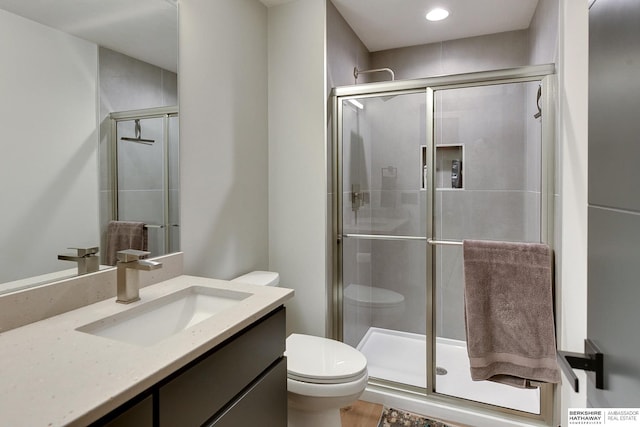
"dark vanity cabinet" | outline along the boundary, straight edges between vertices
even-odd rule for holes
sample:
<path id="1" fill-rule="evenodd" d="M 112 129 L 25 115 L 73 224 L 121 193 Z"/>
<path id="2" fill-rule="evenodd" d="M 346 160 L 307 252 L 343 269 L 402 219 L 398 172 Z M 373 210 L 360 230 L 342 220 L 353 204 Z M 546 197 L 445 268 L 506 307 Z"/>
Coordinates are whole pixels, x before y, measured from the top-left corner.
<path id="1" fill-rule="evenodd" d="M 160 382 L 147 391 L 93 424 L 95 426 L 121 427 L 125 426 L 174 427 L 205 426 L 225 427 L 257 425 L 286 426 L 287 422 L 286 360 L 283 356 L 285 348 L 285 308 L 277 309 L 223 343 Z"/>
<path id="2" fill-rule="evenodd" d="M 131 426 L 150 427 L 154 426 L 153 417 L 153 395 L 147 395 L 146 397 L 142 396 L 142 401 L 138 398 L 134 399 L 92 425 L 93 426 L 120 427 Z"/>

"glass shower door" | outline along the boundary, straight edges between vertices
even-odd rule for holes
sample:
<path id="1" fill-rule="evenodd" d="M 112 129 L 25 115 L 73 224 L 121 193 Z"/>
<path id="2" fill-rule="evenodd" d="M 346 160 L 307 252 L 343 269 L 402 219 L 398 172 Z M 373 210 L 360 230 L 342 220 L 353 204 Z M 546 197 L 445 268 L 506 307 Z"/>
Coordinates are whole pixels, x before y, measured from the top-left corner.
<path id="1" fill-rule="evenodd" d="M 458 242 L 464 239 L 477 239 L 520 242 L 540 242 L 542 238 L 542 185 L 541 181 L 542 157 L 541 119 L 535 106 L 540 82 L 534 81 L 437 90 L 434 93 L 435 191 L 434 198 L 434 223 L 433 236 L 437 241 Z M 535 414 L 540 414 L 540 389 L 520 389 L 488 381 L 474 382 L 470 377 L 465 334 L 463 260 L 461 245 L 436 244 L 434 248 L 435 326 L 435 392 Z"/>
<path id="2" fill-rule="evenodd" d="M 373 394 L 401 391 L 424 397 L 426 403 L 443 402 L 551 422 L 553 406 L 553 385 L 535 383 L 533 389 L 520 389 L 488 381 L 471 381 L 466 343 L 462 241 L 469 239 L 550 243 L 553 239 L 553 96 L 555 84 L 550 67 L 528 69 L 359 85 L 334 88 L 334 162 L 333 209 L 334 237 L 333 336 L 361 350 L 367 358 Z"/>
<path id="3" fill-rule="evenodd" d="M 424 90 L 417 92 L 345 99 L 342 103 L 341 163 L 342 167 L 341 195 L 342 311 L 342 329 L 343 341 L 362 351 L 367 358 L 370 377 L 420 388 L 426 388 L 427 321 L 426 252 L 426 210 L 427 202 L 424 177 L 426 158 L 426 94 Z"/>

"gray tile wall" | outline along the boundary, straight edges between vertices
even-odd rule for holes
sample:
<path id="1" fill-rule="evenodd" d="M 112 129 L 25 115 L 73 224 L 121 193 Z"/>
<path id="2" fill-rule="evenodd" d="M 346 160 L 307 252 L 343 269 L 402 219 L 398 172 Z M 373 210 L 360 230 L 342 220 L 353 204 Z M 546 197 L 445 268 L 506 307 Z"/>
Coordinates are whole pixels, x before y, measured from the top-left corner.
<path id="1" fill-rule="evenodd" d="M 368 98 L 359 100 L 364 106 L 363 111 L 347 105 L 344 112 L 343 140 L 345 145 L 343 168 L 345 181 L 343 194 L 345 229 L 350 232 L 415 236 L 426 236 L 425 190 L 421 190 L 422 167 L 421 162 L 421 145 L 426 144 L 426 102 L 424 92 L 380 98 Z M 426 290 L 425 249 L 424 242 L 374 241 L 358 241 L 354 252 L 345 256 L 345 285 L 355 283 L 398 293 L 404 297 L 403 311 L 398 312 L 388 307 L 367 317 L 366 310 L 359 311 L 358 307 L 345 306 L 345 336 L 351 340 L 359 339 L 366 330 L 362 323 L 368 318 L 368 326 L 380 327 L 424 334 L 426 325 Z M 360 190 L 368 192 L 369 200 L 355 213 L 351 208 L 351 187 L 354 183 L 359 185 Z"/>
<path id="2" fill-rule="evenodd" d="M 436 91 L 436 103 L 435 125 L 436 145 L 460 144 L 464 149 L 463 172 L 463 189 L 450 189 L 449 183 L 437 191 L 434 230 L 436 237 L 447 240 L 479 239 L 513 241 L 539 241 L 540 235 L 540 121 L 533 118 L 527 103 L 535 98 L 536 84 L 517 83 L 513 84 Z M 458 247 L 437 247 L 436 252 L 437 334 L 442 337 L 465 340 L 463 303 L 463 269 L 462 250 Z"/>
<path id="3" fill-rule="evenodd" d="M 521 30 L 463 39 L 375 52 L 371 53 L 371 66 L 375 68 L 388 67 L 394 70 L 397 79 L 407 79 L 499 69 L 529 65 L 529 31 Z M 386 80 L 386 75 L 375 77 L 377 81 Z"/>
<path id="4" fill-rule="evenodd" d="M 447 90 L 436 93 L 435 133 L 437 145 L 457 144 L 464 149 L 463 175 L 464 189 L 440 189 L 436 190 L 435 231 L 437 238 L 452 240 L 481 239 L 516 241 L 540 241 L 540 121 L 535 119 L 527 102 L 535 100 L 536 84 L 519 83 L 505 85 Z M 420 145 L 426 142 L 425 105 L 424 94 L 411 94 L 387 98 L 359 99 L 364 105 L 364 111 L 347 106 L 344 111 L 344 176 L 345 182 L 343 198 L 345 227 L 348 232 L 424 236 L 426 231 L 425 193 L 421 188 Z M 401 292 L 407 302 L 402 320 L 394 323 L 395 328 L 424 334 L 426 307 L 425 283 L 426 279 L 424 246 L 373 240 L 366 248 L 371 264 L 356 264 L 362 245 L 345 257 L 345 284 L 356 283 Z M 461 251 L 457 248 L 438 249 L 436 265 L 436 283 L 438 298 L 438 334 L 447 338 L 464 339 L 462 303 L 463 280 Z M 358 183 L 361 191 L 368 191 L 371 199 L 355 214 L 351 206 L 351 183 Z M 391 328 L 391 324 L 377 324 L 372 319 L 372 326 Z M 369 268 L 370 274 L 363 276 L 361 271 Z"/>

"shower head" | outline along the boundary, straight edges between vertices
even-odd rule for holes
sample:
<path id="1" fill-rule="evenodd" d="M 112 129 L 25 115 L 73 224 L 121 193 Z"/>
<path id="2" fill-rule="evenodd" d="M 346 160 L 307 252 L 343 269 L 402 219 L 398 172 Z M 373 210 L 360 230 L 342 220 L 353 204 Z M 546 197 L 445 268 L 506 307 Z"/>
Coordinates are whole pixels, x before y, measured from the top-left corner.
<path id="1" fill-rule="evenodd" d="M 121 137 L 120 139 L 125 141 L 129 141 L 133 142 L 140 143 L 147 145 L 151 145 L 156 141 L 152 139 L 145 139 L 141 138 L 141 132 L 140 119 L 135 119 L 135 137 Z"/>
<path id="2" fill-rule="evenodd" d="M 392 81 L 396 80 L 395 79 L 395 74 L 393 70 L 389 68 L 384 68 L 365 70 L 360 70 L 356 67 L 354 67 L 353 75 L 354 75 L 357 85 L 357 80 L 359 75 L 361 74 L 365 74 L 382 72 L 386 72 L 390 74 L 391 80 Z"/>

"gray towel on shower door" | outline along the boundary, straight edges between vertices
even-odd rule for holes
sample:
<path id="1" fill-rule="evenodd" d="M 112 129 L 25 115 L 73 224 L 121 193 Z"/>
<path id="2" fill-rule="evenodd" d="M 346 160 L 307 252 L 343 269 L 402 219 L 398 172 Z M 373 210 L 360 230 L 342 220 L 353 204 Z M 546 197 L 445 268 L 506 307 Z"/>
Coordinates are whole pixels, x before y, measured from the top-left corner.
<path id="1" fill-rule="evenodd" d="M 556 359 L 556 348 L 553 312 L 552 277 L 552 256 L 550 248 L 543 244 L 464 240 L 463 245 L 465 287 L 465 317 L 467 337 L 467 347 L 473 380 L 489 380 L 523 388 L 531 387 L 529 381 L 560 383 L 560 374 Z"/>
<path id="2" fill-rule="evenodd" d="M 106 257 L 106 265 L 116 265 L 118 251 L 129 249 L 133 249 L 146 251 L 148 248 L 148 233 L 144 222 L 124 221 L 110 221 L 107 228 Z"/>

